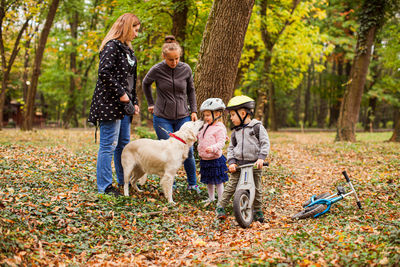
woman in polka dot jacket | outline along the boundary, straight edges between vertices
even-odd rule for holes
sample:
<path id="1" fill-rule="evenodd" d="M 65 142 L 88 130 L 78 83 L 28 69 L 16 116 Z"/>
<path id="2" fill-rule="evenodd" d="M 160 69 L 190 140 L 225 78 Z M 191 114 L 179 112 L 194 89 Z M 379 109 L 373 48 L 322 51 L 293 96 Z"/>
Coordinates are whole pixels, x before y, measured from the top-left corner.
<path id="1" fill-rule="evenodd" d="M 137 37 L 140 26 L 140 21 L 134 14 L 126 13 L 119 17 L 113 25 L 100 46 L 100 58 L 97 83 L 93 96 L 88 121 L 100 127 L 100 142 L 97 160 L 97 185 L 99 193 L 112 194 L 116 196 L 120 195 L 119 191 L 112 186 L 112 171 L 111 162 L 113 156 L 119 186 L 123 186 L 124 182 L 123 173 L 123 169 L 121 163 L 121 154 L 124 147 L 130 140 L 130 124 L 132 119 L 132 115 L 139 112 L 139 108 L 137 104 L 136 93 L 135 89 L 137 76 L 137 61 L 131 46 L 131 41 Z"/>

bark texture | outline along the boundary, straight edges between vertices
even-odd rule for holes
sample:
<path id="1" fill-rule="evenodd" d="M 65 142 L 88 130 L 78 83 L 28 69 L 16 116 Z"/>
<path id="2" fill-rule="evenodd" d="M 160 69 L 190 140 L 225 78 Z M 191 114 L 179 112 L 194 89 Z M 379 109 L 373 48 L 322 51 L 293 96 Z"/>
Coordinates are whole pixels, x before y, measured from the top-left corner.
<path id="1" fill-rule="evenodd" d="M 365 0 L 363 4 L 362 11 L 360 15 L 360 28 L 358 38 L 357 40 L 356 53 L 354 58 L 349 80 L 343 100 L 341 104 L 336 140 L 341 141 L 345 141 L 356 142 L 356 124 L 358 120 L 361 102 L 371 57 L 371 50 L 374 43 L 376 33 L 380 26 L 382 25 L 386 2 L 378 0 Z"/>
<path id="2" fill-rule="evenodd" d="M 60 0 L 53 0 L 50 6 L 43 29 L 40 35 L 38 47 L 36 51 L 32 74 L 31 77 L 31 81 L 27 96 L 27 100 L 25 108 L 24 120 L 22 128 L 24 130 L 32 130 L 33 126 L 34 111 L 35 99 L 38 82 L 44 52 L 46 43 L 59 3 Z"/>
<path id="3" fill-rule="evenodd" d="M 195 85 L 198 105 L 200 106 L 203 101 L 210 97 L 219 97 L 226 103 L 233 94 L 234 86 L 237 73 L 245 36 L 255 0 L 214 0 L 205 29 L 199 55 L 199 60 L 196 66 Z"/>

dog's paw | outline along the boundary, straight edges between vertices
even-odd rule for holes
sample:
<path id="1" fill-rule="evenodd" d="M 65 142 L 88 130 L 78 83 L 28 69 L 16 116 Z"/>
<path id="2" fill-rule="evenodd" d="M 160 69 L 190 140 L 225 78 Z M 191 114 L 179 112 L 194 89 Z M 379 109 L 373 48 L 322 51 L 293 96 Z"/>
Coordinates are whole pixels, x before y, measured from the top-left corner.
<path id="1" fill-rule="evenodd" d="M 173 201 L 169 201 L 169 203 L 170 205 L 175 206 L 177 203 Z"/>
<path id="2" fill-rule="evenodd" d="M 135 191 L 138 192 L 143 192 L 142 188 L 141 190 L 136 184 L 133 186 Z"/>

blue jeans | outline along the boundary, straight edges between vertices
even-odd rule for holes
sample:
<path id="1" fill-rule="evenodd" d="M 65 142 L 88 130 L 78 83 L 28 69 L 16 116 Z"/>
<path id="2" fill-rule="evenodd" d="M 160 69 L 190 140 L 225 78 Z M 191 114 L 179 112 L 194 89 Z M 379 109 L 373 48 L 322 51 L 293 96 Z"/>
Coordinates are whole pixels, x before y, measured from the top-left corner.
<path id="1" fill-rule="evenodd" d="M 160 128 L 161 127 L 169 132 L 173 132 L 178 131 L 183 124 L 191 120 L 189 116 L 181 119 L 173 120 L 166 119 L 153 115 L 153 126 L 159 140 L 169 139 L 169 135 L 165 131 Z M 196 172 L 196 168 L 193 150 L 193 145 L 189 150 L 188 158 L 184 162 L 184 166 L 187 176 L 187 180 L 189 187 L 197 184 Z"/>
<path id="2" fill-rule="evenodd" d="M 111 162 L 114 154 L 114 162 L 118 184 L 123 186 L 124 180 L 123 169 L 121 163 L 121 156 L 123 148 L 130 142 L 130 132 L 131 116 L 124 116 L 123 120 L 109 121 L 100 121 L 100 142 L 97 160 L 97 185 L 99 193 L 104 193 L 105 189 L 113 183 Z"/>

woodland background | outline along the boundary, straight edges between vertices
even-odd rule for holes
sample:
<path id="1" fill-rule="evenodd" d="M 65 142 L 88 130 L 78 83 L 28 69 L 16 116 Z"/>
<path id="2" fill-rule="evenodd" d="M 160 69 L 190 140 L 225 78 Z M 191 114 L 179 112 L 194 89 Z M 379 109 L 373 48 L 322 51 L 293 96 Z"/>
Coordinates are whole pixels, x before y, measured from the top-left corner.
<path id="1" fill-rule="evenodd" d="M 226 101 L 234 94 L 246 94 L 257 100 L 257 117 L 271 130 L 292 127 L 335 129 L 338 124 L 341 106 L 347 89 L 354 79 L 351 75 L 355 57 L 360 49 L 356 43 L 362 39 L 363 30 L 369 25 L 377 26 L 370 51 L 371 57 L 367 70 L 359 111 L 353 111 L 357 117 L 355 128 L 361 130 L 393 129 L 399 120 L 400 94 L 399 78 L 400 56 L 400 35 L 398 1 L 338 1 L 293 0 L 271 1 L 263 0 L 240 2 L 215 1 L 207 0 L 148 0 L 142 1 L 112 0 L 69 0 L 39 1 L 2 0 L 0 8 L 1 96 L 0 105 L 3 127 L 21 126 L 24 130 L 39 126 L 85 127 L 91 99 L 97 77 L 99 45 L 116 18 L 127 11 L 137 15 L 141 21 L 141 34 L 132 43 L 139 62 L 139 81 L 143 78 L 151 66 L 161 60 L 161 48 L 165 34 L 174 34 L 184 49 L 182 60 L 190 65 L 194 71 L 199 105 L 206 97 L 219 96 Z M 228 53 L 218 54 L 218 49 L 211 50 L 211 56 L 225 67 L 238 58 L 237 68 L 214 68 L 214 75 L 231 79 L 233 84 L 224 88 L 226 82 L 218 83 L 207 73 L 202 75 L 200 60 L 204 52 L 201 45 L 206 42 L 211 23 L 206 28 L 207 20 L 222 18 L 221 14 L 215 16 L 219 3 L 234 6 L 236 2 L 243 6 L 248 4 L 251 15 L 241 49 L 230 49 L 231 43 L 227 42 L 223 45 Z M 137 87 L 141 106 L 141 112 L 136 124 L 146 124 L 151 118 L 139 82 Z M 235 23 L 247 25 L 245 17 L 231 16 L 220 27 L 222 31 Z M 385 3 L 383 12 L 373 16 L 368 9 L 377 10 L 376 4 Z M 201 86 L 204 81 L 212 81 L 207 86 Z M 214 36 L 209 42 L 218 41 Z M 366 22 L 365 15 L 372 20 Z"/>

